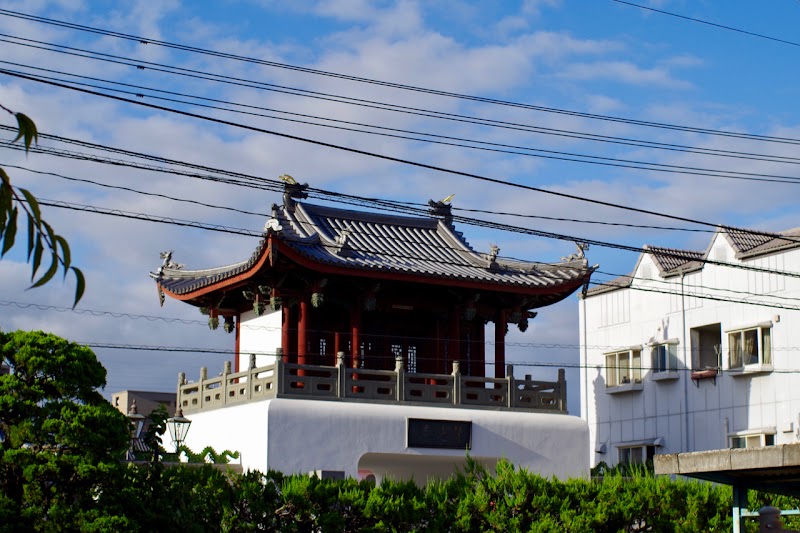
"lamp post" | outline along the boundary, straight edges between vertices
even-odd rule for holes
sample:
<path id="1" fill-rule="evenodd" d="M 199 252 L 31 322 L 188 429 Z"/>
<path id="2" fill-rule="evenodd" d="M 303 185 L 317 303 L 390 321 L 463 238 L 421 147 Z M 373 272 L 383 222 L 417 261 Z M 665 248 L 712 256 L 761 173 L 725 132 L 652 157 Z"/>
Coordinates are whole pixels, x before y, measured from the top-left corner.
<path id="1" fill-rule="evenodd" d="M 182 412 L 180 405 L 178 405 L 174 416 L 167 419 L 167 427 L 169 431 L 172 442 L 175 444 L 175 453 L 178 453 L 181 444 L 185 439 L 191 424 L 191 420 L 185 417 Z"/>
<path id="2" fill-rule="evenodd" d="M 126 455 L 126 459 L 130 461 L 135 460 L 134 447 L 134 443 L 140 436 L 144 423 L 146 417 L 138 413 L 135 399 L 134 399 L 128 412 L 127 416 L 130 422 L 130 433 L 131 439 L 129 449 Z"/>

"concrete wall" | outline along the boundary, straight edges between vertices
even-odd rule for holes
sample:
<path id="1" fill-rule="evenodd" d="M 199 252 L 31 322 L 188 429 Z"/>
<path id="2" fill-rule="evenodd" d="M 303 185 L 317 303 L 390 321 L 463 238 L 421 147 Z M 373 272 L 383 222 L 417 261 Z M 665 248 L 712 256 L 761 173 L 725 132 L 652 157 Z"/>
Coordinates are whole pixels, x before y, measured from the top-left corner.
<path id="1" fill-rule="evenodd" d="M 411 448 L 406 447 L 407 418 L 472 421 L 472 448 L 469 454 L 491 468 L 503 456 L 515 464 L 546 476 L 556 476 L 563 479 L 588 475 L 588 429 L 584 421 L 574 416 L 503 411 L 330 401 L 275 399 L 190 415 L 193 422 L 186 442 L 192 450 L 198 450 L 210 444 L 217 450 L 228 449 L 242 452 L 244 468 L 264 470 L 269 468 L 288 473 L 306 473 L 317 470 L 342 471 L 353 477 L 371 474 L 379 481 L 386 476 L 423 482 L 430 476 L 447 476 L 463 464 L 466 450 Z"/>
<path id="2" fill-rule="evenodd" d="M 588 422 L 591 433 L 591 465 L 603 461 L 611 465 L 616 464 L 619 445 L 659 440 L 658 454 L 727 448 L 730 435 L 761 431 L 775 433 L 775 444 L 796 442 L 800 420 L 800 385 L 796 371 L 800 370 L 800 312 L 766 306 L 695 298 L 693 294 L 709 294 L 722 299 L 759 301 L 794 306 L 800 297 L 800 279 L 706 264 L 701 271 L 686 274 L 681 288 L 681 277 L 662 279 L 650 256 L 642 256 L 634 274 L 635 278 L 646 278 L 649 270 L 651 279 L 635 279 L 631 288 L 591 296 L 580 302 L 580 324 L 583 349 L 581 360 L 586 367 L 581 371 L 581 416 Z M 728 330 L 772 322 L 773 371 L 753 374 L 731 372 L 728 362 Z M 691 328 L 721 323 L 721 372 L 715 379 L 691 380 L 692 350 Z M 614 349 L 642 345 L 642 389 L 616 394 L 605 385 L 608 379 L 604 353 Z M 648 343 L 666 339 L 677 340 L 678 371 L 675 379 L 654 380 Z M 747 260 L 743 264 L 785 271 L 800 272 L 800 249 Z M 718 235 L 711 247 L 711 258 L 741 264 L 723 235 Z M 679 295 L 660 294 L 646 290 L 671 291 Z M 606 453 L 594 453 L 603 446 Z"/>

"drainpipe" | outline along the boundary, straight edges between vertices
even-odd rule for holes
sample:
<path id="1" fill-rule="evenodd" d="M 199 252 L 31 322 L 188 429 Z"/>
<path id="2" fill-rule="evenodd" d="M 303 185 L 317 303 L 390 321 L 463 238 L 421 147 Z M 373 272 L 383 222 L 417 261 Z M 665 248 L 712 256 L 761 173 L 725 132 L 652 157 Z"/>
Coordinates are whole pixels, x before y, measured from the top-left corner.
<path id="1" fill-rule="evenodd" d="M 687 354 L 687 347 L 688 341 L 686 333 L 686 317 L 684 283 L 685 272 L 681 272 L 681 301 L 683 348 L 683 361 L 685 369 L 685 373 L 683 381 L 684 387 L 684 452 L 690 451 L 689 428 L 688 384 L 690 377 L 691 367 Z"/>
<path id="2" fill-rule="evenodd" d="M 584 406 L 585 419 L 588 425 L 589 421 L 589 408 L 588 365 L 587 327 L 587 317 L 586 298 L 582 296 L 583 320 L 583 344 L 584 360 L 583 364 L 584 378 L 583 382 Z"/>

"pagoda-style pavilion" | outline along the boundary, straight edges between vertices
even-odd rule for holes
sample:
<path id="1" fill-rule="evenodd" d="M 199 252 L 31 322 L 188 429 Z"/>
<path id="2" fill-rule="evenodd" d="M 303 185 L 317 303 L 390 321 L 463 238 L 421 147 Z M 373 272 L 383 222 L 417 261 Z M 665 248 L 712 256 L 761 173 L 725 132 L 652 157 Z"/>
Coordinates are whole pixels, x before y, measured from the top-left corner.
<path id="1" fill-rule="evenodd" d="M 280 348 L 285 363 L 334 365 L 336 353 L 346 352 L 348 366 L 380 370 L 394 368 L 396 356 L 403 356 L 406 371 L 449 374 L 453 361 L 460 361 L 462 374 L 482 377 L 485 366 L 485 323 L 494 322 L 494 377 L 505 377 L 505 335 L 511 323 L 524 332 L 536 309 L 560 301 L 588 282 L 592 270 L 581 252 L 556 265 L 500 259 L 496 246 L 489 254 L 477 254 L 453 226 L 450 204 L 431 202 L 431 217 L 426 218 L 347 210 L 302 203 L 303 185 L 287 184 L 283 205 L 273 205 L 263 238 L 249 260 L 227 266 L 204 270 L 185 270 L 168 260 L 154 275 L 161 293 L 208 311 L 212 328 L 222 320 L 227 330 L 235 329 L 238 341 L 243 314 L 253 310 L 256 316 L 279 310 L 282 314 Z M 237 353 L 236 369 L 243 365 Z"/>
<path id="2" fill-rule="evenodd" d="M 187 416 L 208 420 L 203 438 L 233 450 L 251 437 L 229 438 L 250 423 L 233 423 L 231 406 L 273 403 L 262 409 L 269 426 L 269 443 L 254 444 L 245 457 L 264 456 L 254 467 L 294 471 L 327 468 L 353 475 L 366 464 L 379 475 L 403 476 L 435 471 L 435 457 L 421 467 L 403 454 L 418 457 L 426 437 L 412 428 L 416 415 L 430 438 L 430 417 L 444 424 L 436 435 L 464 436 L 463 423 L 492 427 L 491 435 L 506 435 L 501 442 L 525 441 L 514 449 L 523 450 L 544 437 L 543 428 L 556 427 L 573 442 L 567 447 L 546 437 L 551 456 L 539 449 L 536 462 L 522 454 L 519 461 L 548 475 L 581 475 L 585 426 L 574 417 L 553 418 L 566 412 L 566 384 L 561 370 L 557 382 L 516 379 L 505 363 L 505 337 L 510 324 L 524 331 L 537 309 L 560 301 L 588 283 L 591 272 L 580 245 L 578 253 L 554 264 L 502 259 L 496 246 L 487 254 L 476 253 L 454 227 L 449 203 L 430 201 L 430 216 L 417 217 L 325 207 L 304 202 L 306 185 L 286 183 L 282 205 L 274 205 L 259 245 L 248 260 L 217 268 L 191 271 L 173 262 L 170 253 L 162 254 L 163 264 L 153 275 L 163 304 L 165 295 L 201 308 L 209 317 L 209 326 L 235 333 L 236 359 L 219 377 L 209 378 L 204 368 L 197 383 L 180 377 L 177 402 Z M 293 439 L 307 440 L 320 426 L 334 421 L 325 438 L 339 441 L 337 454 L 291 453 Z M 486 375 L 485 324 L 494 322 L 493 376 Z M 383 444 L 363 445 L 356 435 L 371 423 L 387 441 Z M 490 439 L 478 447 L 488 450 L 487 466 L 500 456 L 517 457 Z M 463 457 L 464 443 L 458 440 L 433 444 L 433 448 L 451 448 Z M 330 415 L 311 421 L 324 408 L 315 400 L 340 400 L 340 404 L 325 402 Z M 544 413 L 546 421 L 534 421 L 532 413 Z M 398 424 L 408 427 L 389 439 Z M 472 413 L 451 407 L 485 410 Z M 510 411 L 501 417 L 490 410 Z M 356 430 L 354 416 L 363 416 Z M 523 419 L 511 411 L 526 411 Z M 318 407 L 301 407 L 309 400 Z M 296 413 L 284 420 L 279 413 Z M 276 452 L 283 445 L 288 453 Z"/>

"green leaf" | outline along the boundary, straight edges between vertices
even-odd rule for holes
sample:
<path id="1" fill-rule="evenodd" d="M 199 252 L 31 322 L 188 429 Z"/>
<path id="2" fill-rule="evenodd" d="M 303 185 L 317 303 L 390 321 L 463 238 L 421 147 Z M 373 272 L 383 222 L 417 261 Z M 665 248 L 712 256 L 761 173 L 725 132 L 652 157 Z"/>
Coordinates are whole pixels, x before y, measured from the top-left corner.
<path id="1" fill-rule="evenodd" d="M 41 232 L 36 237 L 35 249 L 34 250 L 31 277 L 32 282 L 40 265 L 44 247 L 42 243 Z"/>
<path id="2" fill-rule="evenodd" d="M 64 278 L 68 272 L 69 268 L 71 264 L 71 254 L 69 246 L 67 242 L 63 237 L 59 235 L 55 235 L 55 240 L 58 245 L 60 245 L 62 252 L 62 262 L 64 270 Z"/>
<path id="3" fill-rule="evenodd" d="M 58 270 L 59 263 L 57 254 L 53 254 L 51 264 L 46 273 L 38 280 L 32 285 L 28 288 L 34 288 L 39 287 L 45 284 L 51 280 Z"/>
<path id="4" fill-rule="evenodd" d="M 56 255 L 58 251 L 55 247 L 55 240 L 54 238 L 55 234 L 51 226 L 46 222 L 42 220 L 41 223 L 44 227 L 47 233 L 48 243 L 52 253 Z"/>
<path id="5" fill-rule="evenodd" d="M 28 216 L 27 218 L 28 222 L 28 238 L 27 257 L 27 261 L 30 262 L 32 252 L 34 248 L 35 240 L 34 240 L 36 233 L 36 228 L 32 217 Z"/>
<path id="6" fill-rule="evenodd" d="M 26 152 L 28 152 L 31 144 L 34 140 L 38 145 L 38 132 L 35 123 L 27 116 L 21 113 L 15 113 L 18 123 L 18 133 L 13 142 L 23 138 Z"/>
<path id="7" fill-rule="evenodd" d="M 5 185 L 9 186 L 11 185 L 10 178 L 4 169 L 0 168 L 0 180 L 4 186 Z"/>
<path id="8" fill-rule="evenodd" d="M 31 194 L 28 190 L 20 188 L 19 191 L 25 196 L 26 200 L 30 207 L 35 219 L 37 226 L 41 223 L 41 214 L 39 204 L 35 197 Z"/>
<path id="9" fill-rule="evenodd" d="M 76 288 L 75 297 L 73 305 L 73 310 L 82 297 L 84 293 L 85 289 L 85 279 L 83 274 L 80 269 L 75 267 L 71 267 L 71 268 L 75 274 L 76 280 Z"/>
<path id="10" fill-rule="evenodd" d="M 0 253 L 0 257 L 2 257 L 10 250 L 14 243 L 15 237 L 16 236 L 18 208 L 15 207 L 9 214 L 9 218 L 5 232 L 2 251 Z"/>

